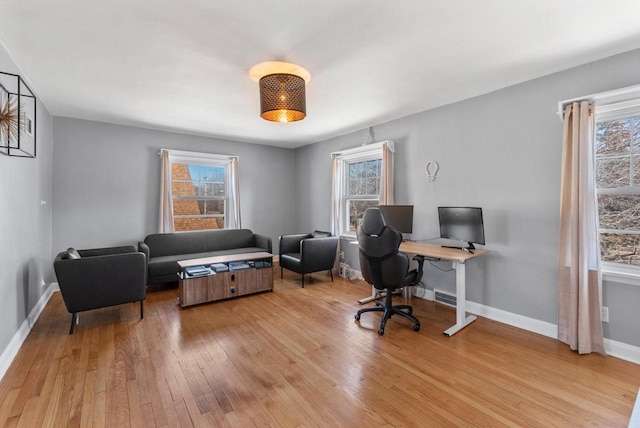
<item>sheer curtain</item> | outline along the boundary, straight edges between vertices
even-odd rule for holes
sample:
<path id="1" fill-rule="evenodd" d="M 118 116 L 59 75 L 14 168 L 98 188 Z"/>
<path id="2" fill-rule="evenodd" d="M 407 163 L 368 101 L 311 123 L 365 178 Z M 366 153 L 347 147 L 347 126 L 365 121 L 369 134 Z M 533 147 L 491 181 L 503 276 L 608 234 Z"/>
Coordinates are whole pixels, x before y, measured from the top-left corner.
<path id="1" fill-rule="evenodd" d="M 233 209 L 233 217 L 234 223 L 233 228 L 240 229 L 241 227 L 240 203 L 239 188 L 239 180 L 238 167 L 239 161 L 237 157 L 230 157 L 229 160 L 229 173 L 230 189 L 229 202 Z"/>
<path id="2" fill-rule="evenodd" d="M 560 225 L 558 271 L 558 338 L 580 354 L 595 352 L 605 354 L 601 319 L 598 228 L 595 183 L 594 147 L 593 141 L 595 121 L 593 104 L 585 101 L 568 104 L 564 110 L 564 123 L 562 169 Z"/>
<path id="3" fill-rule="evenodd" d="M 382 143 L 382 170 L 380 184 L 380 205 L 394 205 L 394 182 L 393 178 L 394 156 L 394 151 L 395 149 L 393 140 Z"/>
<path id="4" fill-rule="evenodd" d="M 342 172 L 342 164 L 340 155 L 333 153 L 332 156 L 332 161 L 331 204 L 331 233 L 336 236 L 340 235 L 341 202 Z"/>
<path id="5" fill-rule="evenodd" d="M 169 150 L 162 149 L 160 154 L 161 158 L 161 169 L 160 192 L 159 226 L 159 233 L 163 233 L 174 232 L 173 205 L 171 179 L 171 162 Z"/>

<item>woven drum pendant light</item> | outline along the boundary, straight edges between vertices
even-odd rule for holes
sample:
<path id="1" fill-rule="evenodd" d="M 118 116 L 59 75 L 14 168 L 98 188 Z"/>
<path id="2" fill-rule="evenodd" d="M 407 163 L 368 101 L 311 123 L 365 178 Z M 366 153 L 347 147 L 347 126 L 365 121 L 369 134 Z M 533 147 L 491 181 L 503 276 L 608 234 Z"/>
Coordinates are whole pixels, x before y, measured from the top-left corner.
<path id="1" fill-rule="evenodd" d="M 301 120 L 306 117 L 305 81 L 301 77 L 290 74 L 273 74 L 262 77 L 259 82 L 261 107 L 261 117 L 269 121 L 284 122 L 291 122 Z"/>
<path id="2" fill-rule="evenodd" d="M 268 121 L 281 122 L 292 122 L 304 119 L 306 115 L 306 92 L 305 85 L 311 79 L 308 71 L 298 65 L 282 62 L 265 62 L 256 65 L 250 71 L 250 76 L 259 84 L 261 112 L 261 117 Z"/>

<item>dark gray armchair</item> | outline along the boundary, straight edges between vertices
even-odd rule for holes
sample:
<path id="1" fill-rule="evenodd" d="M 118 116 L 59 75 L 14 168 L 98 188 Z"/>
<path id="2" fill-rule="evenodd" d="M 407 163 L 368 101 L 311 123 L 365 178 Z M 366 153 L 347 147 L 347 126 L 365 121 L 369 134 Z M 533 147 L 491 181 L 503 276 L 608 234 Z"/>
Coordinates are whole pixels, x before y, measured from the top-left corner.
<path id="1" fill-rule="evenodd" d="M 279 262 L 281 270 L 281 279 L 283 276 L 283 269 L 287 269 L 293 271 L 302 275 L 302 286 L 304 289 L 304 275 L 323 270 L 328 270 L 333 282 L 333 276 L 332 271 L 336 258 L 338 240 L 338 236 L 333 236 L 328 232 L 316 231 L 311 234 L 292 234 L 279 236 Z"/>
<path id="2" fill-rule="evenodd" d="M 54 262 L 54 269 L 62 296 L 68 312 L 72 314 L 71 325 L 69 334 L 73 333 L 78 312 L 133 302 L 140 301 L 140 317 L 143 318 L 143 302 L 146 298 L 146 258 L 143 252 L 138 252 L 135 246 L 110 247 L 109 248 L 78 250 L 71 248 L 57 255 Z"/>

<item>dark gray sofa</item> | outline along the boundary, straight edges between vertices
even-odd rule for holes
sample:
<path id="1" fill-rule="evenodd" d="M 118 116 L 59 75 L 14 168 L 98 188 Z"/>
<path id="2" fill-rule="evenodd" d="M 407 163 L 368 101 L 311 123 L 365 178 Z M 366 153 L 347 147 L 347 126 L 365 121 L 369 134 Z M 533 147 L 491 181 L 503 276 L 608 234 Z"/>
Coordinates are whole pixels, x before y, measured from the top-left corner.
<path id="1" fill-rule="evenodd" d="M 223 229 L 217 230 L 185 232 L 150 234 L 143 241 L 138 243 L 138 249 L 146 255 L 148 267 L 148 284 L 158 284 L 178 281 L 179 261 L 207 257 L 256 252 L 272 252 L 272 241 L 270 237 L 254 233 L 248 229 Z"/>
<path id="2" fill-rule="evenodd" d="M 146 298 L 146 262 L 144 254 L 138 252 L 135 246 L 127 246 L 79 250 L 71 248 L 59 253 L 54 260 L 54 269 L 65 306 L 72 315 L 70 333 L 73 333 L 78 312 L 133 302 L 140 302 L 140 317 L 143 318 L 143 302 Z"/>

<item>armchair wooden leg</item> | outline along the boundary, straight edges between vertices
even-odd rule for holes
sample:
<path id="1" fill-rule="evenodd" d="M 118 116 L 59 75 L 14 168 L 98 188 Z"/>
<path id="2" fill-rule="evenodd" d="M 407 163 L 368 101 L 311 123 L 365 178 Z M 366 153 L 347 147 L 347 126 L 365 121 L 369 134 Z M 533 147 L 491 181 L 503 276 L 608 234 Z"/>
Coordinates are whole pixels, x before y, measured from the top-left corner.
<path id="1" fill-rule="evenodd" d="M 72 313 L 71 324 L 69 334 L 73 334 L 74 330 L 75 322 L 76 324 L 76 313 Z"/>
<path id="2" fill-rule="evenodd" d="M 283 279 L 283 269 L 284 268 L 280 267 L 281 275 L 281 279 Z"/>
<path id="3" fill-rule="evenodd" d="M 329 269 L 329 271 L 331 278 L 332 283 L 334 280 L 332 270 L 333 269 Z"/>
<path id="4" fill-rule="evenodd" d="M 302 288 L 304 288 L 304 274 L 302 274 Z"/>
<path id="5" fill-rule="evenodd" d="M 140 303 L 140 318 L 143 319 L 144 317 L 143 300 L 141 300 Z"/>

